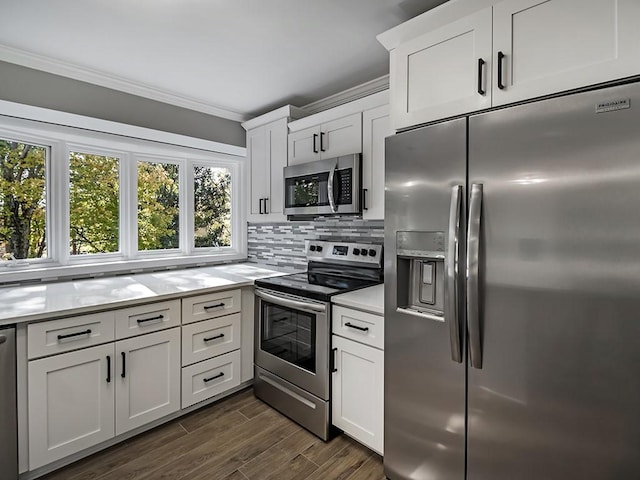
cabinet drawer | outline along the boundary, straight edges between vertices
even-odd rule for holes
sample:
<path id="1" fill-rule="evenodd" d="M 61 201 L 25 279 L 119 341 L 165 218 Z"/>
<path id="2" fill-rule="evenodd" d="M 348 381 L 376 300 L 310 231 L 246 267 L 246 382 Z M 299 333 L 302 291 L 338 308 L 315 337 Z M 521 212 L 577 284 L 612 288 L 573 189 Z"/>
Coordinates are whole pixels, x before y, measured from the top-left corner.
<path id="1" fill-rule="evenodd" d="M 186 367 L 182 369 L 182 409 L 212 397 L 240 385 L 240 368 L 241 358 L 240 349 L 236 351 Z"/>
<path id="2" fill-rule="evenodd" d="M 115 333 L 114 326 L 114 311 L 72 317 L 28 325 L 28 358 L 31 359 L 100 344 L 113 341 Z"/>
<path id="3" fill-rule="evenodd" d="M 332 333 L 347 338 L 381 349 L 384 349 L 384 318 L 385 317 L 339 306 L 332 306 Z"/>
<path id="4" fill-rule="evenodd" d="M 180 325 L 180 300 L 174 300 L 163 302 L 116 310 L 115 315 L 116 328 L 115 329 L 117 339 L 121 339 L 147 333 L 153 332 Z"/>
<path id="5" fill-rule="evenodd" d="M 185 366 L 223 354 L 240 348 L 241 313 L 238 313 L 191 324 L 182 327 L 182 365 Z"/>
<path id="6" fill-rule="evenodd" d="M 232 290 L 182 299 L 182 323 L 186 324 L 230 314 L 240 312 L 241 306 L 241 290 Z"/>

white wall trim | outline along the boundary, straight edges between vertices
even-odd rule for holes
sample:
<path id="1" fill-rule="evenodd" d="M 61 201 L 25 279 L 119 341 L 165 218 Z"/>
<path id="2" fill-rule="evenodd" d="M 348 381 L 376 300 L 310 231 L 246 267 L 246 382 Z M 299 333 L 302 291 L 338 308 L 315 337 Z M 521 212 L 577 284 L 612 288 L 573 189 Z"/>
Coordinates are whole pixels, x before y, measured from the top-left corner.
<path id="1" fill-rule="evenodd" d="M 96 70 L 76 65 L 60 60 L 54 59 L 16 48 L 0 45 L 0 60 L 30 68 L 58 75 L 145 98 L 223 118 L 239 122 L 247 121 L 251 116 L 216 106 L 166 90 L 161 89 Z"/>
<path id="2" fill-rule="evenodd" d="M 114 134 L 133 138 L 198 149 L 235 156 L 246 157 L 246 148 L 167 132 L 90 117 L 12 102 L 0 100 L 0 115 L 70 127 L 102 133 Z"/>
<path id="3" fill-rule="evenodd" d="M 254 118 L 241 124 L 243 128 L 247 131 L 278 120 L 282 118 L 298 119 L 309 115 L 309 113 L 297 107 L 290 105 L 286 105 L 275 110 Z"/>
<path id="4" fill-rule="evenodd" d="M 317 113 L 373 94 L 379 92 L 389 89 L 389 75 L 386 75 L 348 89 L 330 96 L 311 103 L 300 108 L 311 114 Z"/>

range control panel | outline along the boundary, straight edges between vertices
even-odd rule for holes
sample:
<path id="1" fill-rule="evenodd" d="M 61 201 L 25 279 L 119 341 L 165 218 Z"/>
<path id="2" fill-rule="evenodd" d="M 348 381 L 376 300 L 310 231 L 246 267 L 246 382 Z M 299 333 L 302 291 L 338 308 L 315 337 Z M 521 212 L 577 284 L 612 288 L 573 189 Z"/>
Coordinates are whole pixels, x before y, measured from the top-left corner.
<path id="1" fill-rule="evenodd" d="M 345 261 L 377 266 L 381 266 L 382 258 L 382 245 L 324 241 L 314 240 L 307 240 L 305 243 L 307 260 L 340 263 Z"/>

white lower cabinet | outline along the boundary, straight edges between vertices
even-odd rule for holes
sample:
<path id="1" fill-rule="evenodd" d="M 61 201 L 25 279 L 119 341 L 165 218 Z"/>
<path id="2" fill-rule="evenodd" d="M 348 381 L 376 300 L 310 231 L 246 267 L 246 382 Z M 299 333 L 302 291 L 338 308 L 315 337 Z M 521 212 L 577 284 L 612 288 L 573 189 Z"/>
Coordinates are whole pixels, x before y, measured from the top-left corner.
<path id="1" fill-rule="evenodd" d="M 28 365 L 29 467 L 32 470 L 75 453 L 174 412 L 180 408 L 180 328 L 163 331 L 31 361 Z"/>
<path id="2" fill-rule="evenodd" d="M 383 416 L 384 354 L 382 350 L 334 335 L 332 335 L 335 370 L 332 374 L 332 423 L 349 435 L 378 453 L 383 454 Z"/>
<path id="3" fill-rule="evenodd" d="M 116 436 L 163 417 L 180 409 L 180 327 L 116 342 L 116 389 L 115 393 L 116 403 Z"/>
<path id="4" fill-rule="evenodd" d="M 114 343 L 103 345 L 32 361 L 28 365 L 29 455 L 30 471 L 54 461 L 102 442 L 114 436 L 114 395 L 116 380 L 114 368 Z"/>

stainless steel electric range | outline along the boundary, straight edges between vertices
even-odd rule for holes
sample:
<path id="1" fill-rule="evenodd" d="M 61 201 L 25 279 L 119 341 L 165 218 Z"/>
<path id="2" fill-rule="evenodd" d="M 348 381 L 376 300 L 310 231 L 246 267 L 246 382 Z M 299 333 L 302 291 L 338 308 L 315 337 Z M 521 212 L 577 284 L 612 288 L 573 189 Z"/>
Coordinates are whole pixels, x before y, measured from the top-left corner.
<path id="1" fill-rule="evenodd" d="M 333 359 L 331 355 L 331 296 L 382 283 L 383 279 L 382 256 L 382 245 L 319 241 L 306 241 L 308 272 L 256 280 L 255 374 L 254 379 L 255 395 L 324 440 L 330 438 L 330 373 L 332 369 Z"/>

